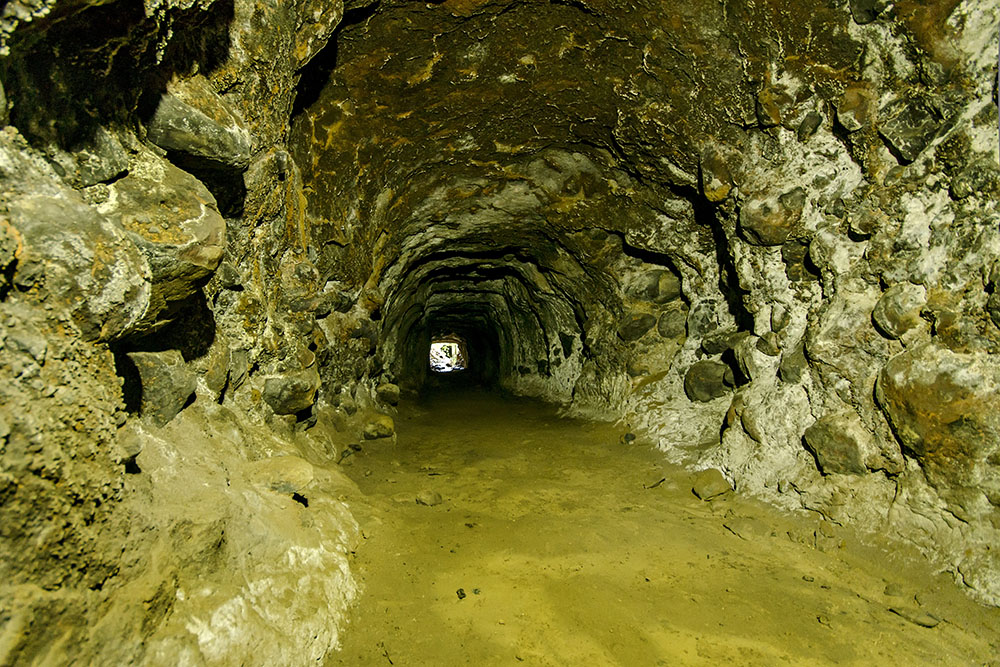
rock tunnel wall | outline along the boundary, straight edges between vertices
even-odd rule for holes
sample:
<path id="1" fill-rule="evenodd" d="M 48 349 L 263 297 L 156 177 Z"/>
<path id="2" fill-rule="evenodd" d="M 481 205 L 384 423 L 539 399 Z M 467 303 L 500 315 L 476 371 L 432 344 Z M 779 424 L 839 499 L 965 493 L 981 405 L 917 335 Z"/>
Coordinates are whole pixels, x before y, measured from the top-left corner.
<path id="1" fill-rule="evenodd" d="M 72 644 L 99 661 L 227 662 L 243 656 L 280 663 L 321 656 L 335 645 L 344 607 L 357 592 L 346 559 L 358 537 L 334 462 L 370 419 L 427 382 L 427 343 L 438 334 L 460 334 L 484 364 L 479 380 L 565 405 L 570 412 L 614 419 L 687 466 L 721 468 L 740 491 L 917 543 L 984 603 L 1000 604 L 1000 426 L 997 422 L 1000 330 L 995 42 L 1000 6 L 972 1 L 778 3 L 692 2 L 666 12 L 658 3 L 467 1 L 436 3 L 309 1 L 12 2 L 1 10 L 0 307 L 2 563 L 0 663 L 55 660 Z M 300 612 L 319 605 L 331 613 L 302 624 Z"/>

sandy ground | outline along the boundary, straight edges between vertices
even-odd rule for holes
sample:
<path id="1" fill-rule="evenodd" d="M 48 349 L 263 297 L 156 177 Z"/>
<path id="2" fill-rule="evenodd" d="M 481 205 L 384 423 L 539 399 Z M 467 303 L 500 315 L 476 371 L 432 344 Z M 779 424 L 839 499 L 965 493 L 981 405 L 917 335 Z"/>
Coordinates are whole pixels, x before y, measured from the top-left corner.
<path id="1" fill-rule="evenodd" d="M 353 563 L 365 589 L 343 634 L 342 648 L 326 665 L 829 665 L 1000 665 L 1000 610 L 981 607 L 964 596 L 947 575 L 933 575 L 929 566 L 897 544 L 861 543 L 852 532 L 807 515 L 790 515 L 734 493 L 707 503 L 692 495 L 692 473 L 664 464 L 660 454 L 641 444 L 624 445 L 615 426 L 558 418 L 550 406 L 471 391 L 443 393 L 401 409 L 397 422 L 398 442 L 374 441 L 341 462 L 364 496 L 351 501 L 366 536 Z"/>

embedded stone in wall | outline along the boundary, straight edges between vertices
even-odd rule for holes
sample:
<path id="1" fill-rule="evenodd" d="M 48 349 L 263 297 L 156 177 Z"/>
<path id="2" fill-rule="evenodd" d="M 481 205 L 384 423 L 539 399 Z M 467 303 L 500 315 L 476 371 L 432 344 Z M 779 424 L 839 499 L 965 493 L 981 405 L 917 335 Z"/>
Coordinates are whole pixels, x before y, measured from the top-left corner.
<path id="1" fill-rule="evenodd" d="M 172 82 L 163 96 L 147 128 L 149 139 L 161 148 L 205 161 L 214 167 L 241 171 L 246 169 L 250 160 L 250 138 L 237 114 L 218 96 L 204 77 L 197 76 L 190 79 Z"/>
<path id="2" fill-rule="evenodd" d="M 112 195 L 98 209 L 119 222 L 146 256 L 152 271 L 152 288 L 150 308 L 136 330 L 148 331 L 156 328 L 170 317 L 172 308 L 195 293 L 219 265 L 225 248 L 226 229 L 225 222 L 217 209 L 215 199 L 199 180 L 149 152 L 138 157 L 129 174 L 111 185 Z"/>
<path id="3" fill-rule="evenodd" d="M 648 313 L 634 313 L 629 315 L 619 328 L 619 334 L 624 341 L 628 342 L 632 342 L 641 338 L 656 325 L 657 318 L 653 315 Z"/>
<path id="4" fill-rule="evenodd" d="M 79 183 L 80 187 L 88 187 L 96 184 L 110 181 L 124 174 L 128 168 L 128 156 L 120 141 L 112 134 L 105 129 L 99 126 L 88 140 L 82 146 L 78 147 L 75 154 Z"/>
<path id="5" fill-rule="evenodd" d="M 904 449 L 918 460 L 931 483 L 947 498 L 956 489 L 979 489 L 995 507 L 1000 505 L 1000 415 L 1000 365 L 990 356 L 962 354 L 929 343 L 908 350 L 892 358 L 880 372 L 876 387 L 876 398 Z"/>
<path id="6" fill-rule="evenodd" d="M 158 352 L 132 352 L 127 355 L 137 368 L 141 381 L 141 393 L 140 414 L 159 426 L 164 426 L 178 414 L 195 393 L 196 387 L 196 375 L 186 366 L 181 354 L 177 349 Z"/>
<path id="7" fill-rule="evenodd" d="M 889 118 L 881 124 L 879 132 L 888 145 L 901 160 L 906 163 L 914 161 L 936 136 L 942 124 L 938 112 L 922 100 L 901 99 L 891 103 L 881 110 L 881 114 Z"/>
<path id="8" fill-rule="evenodd" d="M 892 339 L 900 339 L 909 332 L 919 327 L 924 323 L 920 316 L 922 308 L 926 302 L 926 291 L 923 286 L 908 284 L 897 284 L 887 289 L 875 306 L 872 317 L 880 332 Z"/>
<path id="9" fill-rule="evenodd" d="M 855 414 L 851 412 L 826 415 L 807 428 L 804 435 L 804 445 L 816 458 L 819 469 L 825 474 L 835 473 L 844 474 L 864 474 L 867 470 L 865 463 L 866 459 L 874 448 L 871 444 L 871 436 Z"/>
<path id="10" fill-rule="evenodd" d="M 841 126 L 849 132 L 855 132 L 870 124 L 873 119 L 876 108 L 872 93 L 867 87 L 859 84 L 848 86 L 836 108 L 836 117 Z"/>
<path id="11" fill-rule="evenodd" d="M 310 407 L 315 403 L 316 395 L 321 383 L 319 374 L 314 365 L 303 370 L 284 373 L 266 378 L 264 383 L 263 398 L 276 414 L 296 414 Z"/>
<path id="12" fill-rule="evenodd" d="M 727 373 L 731 373 L 728 366 L 720 362 L 709 360 L 703 360 L 693 364 L 685 375 L 684 388 L 687 395 L 692 401 L 707 402 L 725 395 L 730 391 L 726 381 Z"/>
<path id="13" fill-rule="evenodd" d="M 752 200 L 740 209 L 740 228 L 747 241 L 756 245 L 771 246 L 783 244 L 799 223 L 806 200 L 805 189 L 795 188 L 776 197 Z"/>

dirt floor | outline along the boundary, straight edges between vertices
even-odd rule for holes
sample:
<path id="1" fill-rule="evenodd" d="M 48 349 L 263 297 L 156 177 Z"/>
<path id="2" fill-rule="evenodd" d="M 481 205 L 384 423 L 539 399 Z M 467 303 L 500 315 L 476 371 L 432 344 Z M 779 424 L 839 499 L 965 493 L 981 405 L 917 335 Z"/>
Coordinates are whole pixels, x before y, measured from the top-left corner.
<path id="1" fill-rule="evenodd" d="M 756 501 L 732 494 L 707 502 L 692 494 L 692 473 L 664 464 L 661 455 L 647 446 L 623 443 L 621 431 L 613 426 L 558 418 L 550 406 L 471 391 L 443 393 L 401 409 L 397 422 L 398 442 L 369 442 L 341 463 L 364 495 L 351 501 L 365 532 L 353 566 L 363 582 L 362 597 L 343 633 L 342 649 L 326 665 L 765 665 L 788 664 L 1000 665 L 1000 610 L 981 607 L 964 596 L 947 575 L 939 575 L 896 544 L 861 545 L 850 531 L 807 515 L 788 515 Z"/>

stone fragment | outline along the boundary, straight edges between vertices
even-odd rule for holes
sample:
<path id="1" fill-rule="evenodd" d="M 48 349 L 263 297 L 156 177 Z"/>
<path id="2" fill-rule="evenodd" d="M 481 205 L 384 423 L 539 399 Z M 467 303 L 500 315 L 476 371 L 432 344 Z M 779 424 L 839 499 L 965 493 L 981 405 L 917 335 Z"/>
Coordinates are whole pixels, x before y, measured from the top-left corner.
<path id="1" fill-rule="evenodd" d="M 236 113 L 212 90 L 211 85 L 204 77 L 196 76 L 191 79 L 170 83 L 147 127 L 149 139 L 163 149 L 206 161 L 216 167 L 241 171 L 247 168 L 250 158 L 250 137 Z"/>
<path id="2" fill-rule="evenodd" d="M 400 398 L 400 390 L 399 386 L 393 383 L 382 383 L 376 389 L 376 394 L 379 400 L 393 406 L 398 405 Z"/>
<path id="3" fill-rule="evenodd" d="M 740 228 L 747 241 L 756 245 L 766 246 L 783 245 L 801 218 L 806 199 L 805 190 L 800 187 L 784 193 L 777 197 L 751 200 L 740 209 Z"/>
<path id="4" fill-rule="evenodd" d="M 873 311 L 872 318 L 880 333 L 891 339 L 899 339 L 909 332 L 923 324 L 920 314 L 922 309 L 926 302 L 926 290 L 923 286 L 905 283 L 890 286 L 878 301 Z"/>
<path id="5" fill-rule="evenodd" d="M 688 312 L 687 319 L 687 333 L 689 337 L 697 338 L 716 330 L 719 326 L 719 316 L 717 310 L 717 301 L 710 299 L 704 299 L 694 304 Z"/>
<path id="6" fill-rule="evenodd" d="M 389 415 L 379 414 L 372 419 L 364 426 L 363 435 L 365 439 L 370 440 L 392 437 L 395 433 L 393 420 Z"/>
<path id="7" fill-rule="evenodd" d="M 767 332 L 756 341 L 756 347 L 759 351 L 768 356 L 775 357 L 780 354 L 780 349 L 777 335 L 773 332 Z"/>
<path id="8" fill-rule="evenodd" d="M 702 191 L 706 199 L 712 202 L 719 202 L 725 199 L 733 188 L 733 179 L 730 170 L 722 153 L 714 148 L 710 148 L 703 154 L 701 165 Z"/>
<path id="9" fill-rule="evenodd" d="M 87 142 L 76 148 L 74 156 L 77 163 L 77 169 L 80 187 L 88 187 L 96 184 L 110 181 L 124 174 L 128 168 L 128 155 L 118 139 L 104 128 L 98 126 L 93 135 Z"/>
<path id="10" fill-rule="evenodd" d="M 67 187 L 46 162 L 36 156 L 12 127 L 0 132 L 0 187 L 4 192 L 6 219 L 0 227 L 4 261 L 9 264 L 16 259 L 12 281 L 25 291 L 44 285 L 48 304 L 71 314 L 85 339 L 107 341 L 120 338 L 135 328 L 148 309 L 150 297 L 150 268 L 146 259 L 126 234 L 83 201 L 78 192 Z"/>
<path id="11" fill-rule="evenodd" d="M 631 296 L 658 304 L 663 304 L 678 299 L 681 295 L 681 282 L 679 277 L 670 270 L 654 270 L 641 275 L 638 280 L 629 290 Z"/>
<path id="12" fill-rule="evenodd" d="M 319 374 L 315 366 L 302 370 L 289 372 L 269 377 L 265 379 L 263 394 L 264 399 L 276 414 L 296 414 L 312 406 L 315 402 L 318 389 L 321 383 Z"/>
<path id="13" fill-rule="evenodd" d="M 619 327 L 619 334 L 624 341 L 629 342 L 635 341 L 642 337 L 656 325 L 657 319 L 654 315 L 647 313 L 631 313 Z"/>
<path id="14" fill-rule="evenodd" d="M 732 491 L 732 487 L 720 470 L 713 468 L 708 468 L 699 472 L 695 478 L 692 489 L 695 496 L 704 501 L 710 501 Z"/>
<path id="15" fill-rule="evenodd" d="M 959 498 L 963 489 L 972 489 L 985 495 L 994 506 L 1000 506 L 1000 468 L 995 464 L 1000 457 L 1000 365 L 989 355 L 960 354 L 931 343 L 908 349 L 889 360 L 878 376 L 875 395 L 878 402 L 905 451 L 915 458 L 923 468 L 929 482 L 947 498 Z"/>
<path id="16" fill-rule="evenodd" d="M 720 362 L 709 360 L 701 360 L 691 366 L 685 376 L 684 384 L 685 392 L 691 401 L 706 402 L 726 395 L 729 390 L 725 380 L 727 371 L 731 371 L 727 365 Z"/>
<path id="17" fill-rule="evenodd" d="M 415 499 L 417 504 L 428 506 L 435 506 L 441 504 L 443 501 L 441 494 L 435 491 L 427 490 L 423 490 L 417 494 Z"/>
<path id="18" fill-rule="evenodd" d="M 660 336 L 667 339 L 679 339 L 685 336 L 687 316 L 686 312 L 680 308 L 668 308 L 661 313 L 657 321 L 657 331 Z"/>
<path id="19" fill-rule="evenodd" d="M 862 474 L 866 472 L 865 460 L 868 453 L 868 444 L 872 438 L 854 412 L 825 415 L 806 429 L 804 436 L 805 446 L 816 458 L 820 471 L 825 474 L 837 473 L 842 474 Z"/>
<path id="20" fill-rule="evenodd" d="M 249 362 L 247 350 L 240 348 L 231 348 L 229 358 L 229 370 L 228 372 L 230 385 L 233 389 L 240 387 L 246 379 L 249 371 Z"/>
<path id="21" fill-rule="evenodd" d="M 839 124 L 849 132 L 856 132 L 869 124 L 873 119 L 876 107 L 873 94 L 868 88 L 860 84 L 856 84 L 847 87 L 836 109 L 836 117 Z"/>
<path id="22" fill-rule="evenodd" d="M 100 210 L 119 222 L 146 256 L 152 272 L 151 302 L 144 318 L 135 328 L 145 331 L 154 330 L 170 318 L 176 308 L 198 290 L 209 275 L 219 266 L 225 249 L 225 222 L 216 207 L 215 199 L 202 183 L 189 174 L 149 152 L 139 157 L 130 173 L 110 186 L 113 194 Z"/>
<path id="23" fill-rule="evenodd" d="M 881 125 L 879 132 L 887 145 L 902 162 L 907 163 L 913 162 L 917 157 L 933 140 L 942 126 L 942 122 L 937 111 L 921 100 L 902 99 L 891 103 L 881 110 L 881 114 L 889 117 Z"/>
<path id="24" fill-rule="evenodd" d="M 141 388 L 140 414 L 159 426 L 163 426 L 173 419 L 185 406 L 195 393 L 196 387 L 196 374 L 187 367 L 181 354 L 177 349 L 157 352 L 133 352 L 127 353 L 128 358 L 134 363 L 140 376 Z"/>
<path id="25" fill-rule="evenodd" d="M 782 245 L 781 254 L 782 260 L 785 264 L 785 272 L 788 279 L 793 282 L 802 282 L 819 279 L 819 274 L 809 255 L 809 244 L 800 239 L 790 239 Z"/>
<path id="26" fill-rule="evenodd" d="M 796 131 L 797 138 L 800 142 L 804 142 L 815 133 L 821 125 L 824 117 L 819 113 L 815 111 L 811 111 L 804 116 Z"/>
<path id="27" fill-rule="evenodd" d="M 1000 292 L 993 292 L 988 298 L 986 308 L 988 315 L 995 326 L 1000 327 Z"/>
<path id="28" fill-rule="evenodd" d="M 785 351 L 779 365 L 779 376 L 782 381 L 792 384 L 799 383 L 802 379 L 808 366 L 808 362 L 804 350 L 804 344 L 801 342 L 793 348 Z"/>
<path id="29" fill-rule="evenodd" d="M 732 349 L 741 341 L 751 335 L 749 332 L 730 329 L 713 332 L 703 339 L 701 347 L 704 352 L 709 355 L 718 355 Z"/>

